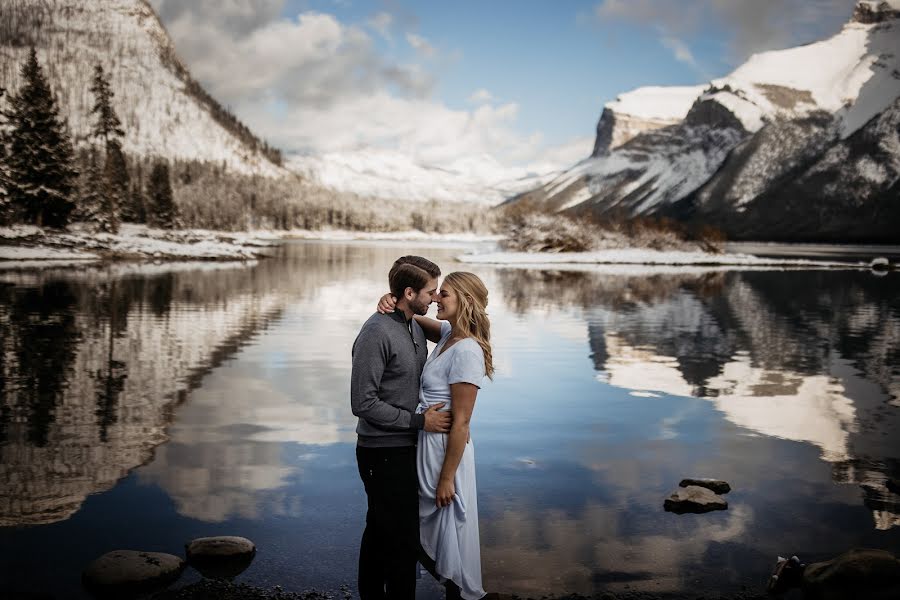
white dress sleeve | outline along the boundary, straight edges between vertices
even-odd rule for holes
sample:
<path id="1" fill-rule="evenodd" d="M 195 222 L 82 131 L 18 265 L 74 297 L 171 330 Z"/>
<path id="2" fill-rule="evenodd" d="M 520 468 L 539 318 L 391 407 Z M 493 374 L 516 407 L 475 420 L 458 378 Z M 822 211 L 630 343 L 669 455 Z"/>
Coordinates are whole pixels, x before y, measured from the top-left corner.
<path id="1" fill-rule="evenodd" d="M 480 387 L 485 375 L 484 357 L 483 352 L 476 342 L 468 340 L 462 340 L 454 349 L 454 354 L 450 357 L 451 363 L 448 375 L 448 384 L 461 383 L 469 383 Z"/>

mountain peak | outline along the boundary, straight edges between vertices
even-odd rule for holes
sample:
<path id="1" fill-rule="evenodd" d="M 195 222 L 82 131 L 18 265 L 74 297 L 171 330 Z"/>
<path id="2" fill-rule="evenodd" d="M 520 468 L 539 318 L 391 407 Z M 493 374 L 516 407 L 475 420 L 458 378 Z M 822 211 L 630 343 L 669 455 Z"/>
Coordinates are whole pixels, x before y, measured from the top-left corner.
<path id="1" fill-rule="evenodd" d="M 880 23 L 889 20 L 900 18 L 900 0 L 859 0 L 856 5 L 854 11 L 851 21 L 866 24 Z"/>

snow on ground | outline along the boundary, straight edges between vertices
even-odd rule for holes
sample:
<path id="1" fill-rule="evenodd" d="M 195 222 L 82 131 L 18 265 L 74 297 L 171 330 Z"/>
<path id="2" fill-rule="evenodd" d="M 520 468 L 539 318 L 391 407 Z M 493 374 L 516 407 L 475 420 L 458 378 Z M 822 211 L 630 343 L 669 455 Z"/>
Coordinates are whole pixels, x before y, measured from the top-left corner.
<path id="1" fill-rule="evenodd" d="M 38 260 L 61 261 L 97 260 L 101 258 L 215 260 L 251 260 L 263 255 L 266 248 L 272 245 L 272 236 L 267 233 L 259 236 L 251 232 L 228 233 L 203 230 L 168 230 L 154 229 L 144 226 L 127 224 L 122 226 L 118 234 L 98 233 L 79 225 L 72 226 L 67 232 L 46 231 L 32 226 L 17 226 L 0 228 L 0 261 L 29 261 Z"/>
<path id="2" fill-rule="evenodd" d="M 744 254 L 718 254 L 695 251 L 663 251 L 635 248 L 614 249 L 579 253 L 555 253 L 494 252 L 481 254 L 468 254 L 459 256 L 458 260 L 465 263 L 539 266 L 576 265 L 650 265 L 693 266 L 783 267 L 834 268 L 868 268 L 868 263 L 854 263 L 800 259 L 767 258 Z"/>
<path id="3" fill-rule="evenodd" d="M 0 261 L 23 261 L 46 260 L 56 261 L 61 260 L 71 261 L 88 260 L 96 260 L 100 258 L 98 255 L 74 250 L 66 250 L 43 247 L 25 247 L 0 245 Z"/>
<path id="4" fill-rule="evenodd" d="M 334 241 L 364 240 L 369 241 L 398 241 L 475 243 L 491 241 L 499 241 L 504 236 L 491 234 L 479 234 L 463 232 L 451 233 L 432 233 L 415 230 L 391 232 L 374 232 L 335 230 L 304 230 L 294 229 L 280 234 L 280 238 Z"/>

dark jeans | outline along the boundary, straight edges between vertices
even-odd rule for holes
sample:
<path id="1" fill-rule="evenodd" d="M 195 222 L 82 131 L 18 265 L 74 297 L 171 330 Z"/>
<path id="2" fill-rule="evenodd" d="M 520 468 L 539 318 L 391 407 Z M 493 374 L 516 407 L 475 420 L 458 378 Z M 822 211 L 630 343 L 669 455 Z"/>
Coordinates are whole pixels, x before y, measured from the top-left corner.
<path id="1" fill-rule="evenodd" d="M 418 506 L 418 488 L 416 470 L 416 447 L 409 447 L 371 448 L 357 447 L 356 451 L 359 473 L 365 487 L 368 503 L 366 522 L 360 549 L 358 583 L 361 600 L 415 600 L 416 564 L 420 553 Z"/>

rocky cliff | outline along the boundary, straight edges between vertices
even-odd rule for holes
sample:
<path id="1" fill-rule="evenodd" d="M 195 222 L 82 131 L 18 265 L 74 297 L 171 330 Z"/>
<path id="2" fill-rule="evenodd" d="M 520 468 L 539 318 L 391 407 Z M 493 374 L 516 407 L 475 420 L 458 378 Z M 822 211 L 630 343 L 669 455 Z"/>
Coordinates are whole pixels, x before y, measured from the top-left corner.
<path id="1" fill-rule="evenodd" d="M 662 216 L 719 227 L 732 239 L 812 241 L 900 242 L 900 201 L 897 164 L 900 160 L 896 113 L 900 87 L 900 2 L 859 2 L 850 21 L 834 37 L 812 44 L 754 55 L 734 72 L 705 86 L 677 123 L 647 129 L 616 146 L 616 112 L 606 107 L 600 120 L 594 154 L 541 187 L 511 199 L 511 204 L 525 200 L 556 210 L 602 217 Z M 664 103 L 666 87 L 661 89 L 651 106 Z M 683 94 L 672 94 L 674 106 L 685 99 Z"/>

